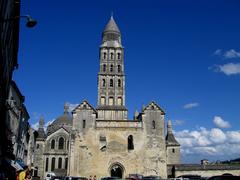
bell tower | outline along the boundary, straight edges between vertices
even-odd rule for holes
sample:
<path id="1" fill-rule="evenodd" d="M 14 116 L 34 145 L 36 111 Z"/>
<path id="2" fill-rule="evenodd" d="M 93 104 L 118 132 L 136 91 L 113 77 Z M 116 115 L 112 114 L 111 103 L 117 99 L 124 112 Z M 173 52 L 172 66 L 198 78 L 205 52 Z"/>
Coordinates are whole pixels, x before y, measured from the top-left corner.
<path id="1" fill-rule="evenodd" d="M 100 67 L 98 75 L 98 104 L 97 108 L 98 114 L 98 119 L 105 120 L 127 120 L 127 110 L 125 106 L 125 85 L 124 62 L 124 49 L 121 43 L 121 34 L 119 29 L 112 15 L 104 30 L 102 34 L 102 41 L 100 47 L 100 51 L 99 55 L 100 61 Z"/>

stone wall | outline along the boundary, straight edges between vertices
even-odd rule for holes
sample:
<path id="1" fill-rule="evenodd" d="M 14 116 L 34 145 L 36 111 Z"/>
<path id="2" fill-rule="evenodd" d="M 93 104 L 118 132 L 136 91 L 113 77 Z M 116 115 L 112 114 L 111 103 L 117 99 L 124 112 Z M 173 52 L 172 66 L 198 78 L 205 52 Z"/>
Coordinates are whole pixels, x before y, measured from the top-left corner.
<path id="1" fill-rule="evenodd" d="M 198 175 L 199 175 L 203 177 L 209 177 L 219 175 L 221 175 L 225 173 L 229 173 L 233 175 L 237 175 L 240 176 L 240 170 L 195 170 L 191 171 L 175 171 L 176 178 L 177 177 L 181 175 L 191 174 Z"/>

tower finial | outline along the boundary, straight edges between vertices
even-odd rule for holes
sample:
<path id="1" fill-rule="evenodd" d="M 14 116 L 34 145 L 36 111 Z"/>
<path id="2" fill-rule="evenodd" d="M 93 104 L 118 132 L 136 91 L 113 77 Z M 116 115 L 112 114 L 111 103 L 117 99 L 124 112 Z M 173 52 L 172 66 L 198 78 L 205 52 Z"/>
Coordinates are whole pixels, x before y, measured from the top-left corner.
<path id="1" fill-rule="evenodd" d="M 113 11 L 111 11 L 111 20 L 113 17 Z"/>
<path id="2" fill-rule="evenodd" d="M 67 114 L 69 109 L 69 105 L 70 104 L 66 103 L 64 105 L 64 114 Z"/>
<path id="3" fill-rule="evenodd" d="M 172 133 L 172 123 L 170 119 L 167 124 L 167 133 Z"/>

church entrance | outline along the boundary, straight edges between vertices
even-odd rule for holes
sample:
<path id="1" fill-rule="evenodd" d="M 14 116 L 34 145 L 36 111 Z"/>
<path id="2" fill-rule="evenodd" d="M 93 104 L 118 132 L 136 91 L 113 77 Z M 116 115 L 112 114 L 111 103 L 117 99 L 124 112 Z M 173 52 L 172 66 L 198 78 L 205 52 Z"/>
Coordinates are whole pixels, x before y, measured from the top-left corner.
<path id="1" fill-rule="evenodd" d="M 123 176 L 123 167 L 119 164 L 116 164 L 112 165 L 110 172 L 112 178 L 113 177 L 117 177 L 122 178 Z"/>

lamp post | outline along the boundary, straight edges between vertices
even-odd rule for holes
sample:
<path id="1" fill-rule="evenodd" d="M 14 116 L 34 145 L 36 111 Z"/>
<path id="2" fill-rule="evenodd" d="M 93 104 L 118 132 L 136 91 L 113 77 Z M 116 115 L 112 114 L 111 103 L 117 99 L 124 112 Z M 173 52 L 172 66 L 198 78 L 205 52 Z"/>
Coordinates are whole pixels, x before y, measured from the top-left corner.
<path id="1" fill-rule="evenodd" d="M 26 27 L 30 28 L 34 27 L 37 23 L 37 21 L 33 19 L 30 15 L 21 15 L 23 16 L 18 16 L 5 19 L 1 19 L 0 22 L 1 24 L 4 23 L 13 21 L 18 19 L 23 18 L 27 19 L 26 26 Z"/>

